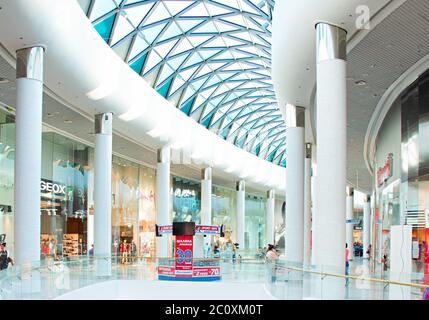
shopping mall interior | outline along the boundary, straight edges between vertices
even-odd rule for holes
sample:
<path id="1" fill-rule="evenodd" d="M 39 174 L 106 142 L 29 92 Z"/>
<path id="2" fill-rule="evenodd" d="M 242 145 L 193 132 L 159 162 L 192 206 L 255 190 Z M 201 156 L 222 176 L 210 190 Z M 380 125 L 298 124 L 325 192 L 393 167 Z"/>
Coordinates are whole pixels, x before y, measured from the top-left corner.
<path id="1" fill-rule="evenodd" d="M 429 0 L 0 0 L 0 300 L 45 299 L 123 299 L 292 300 L 429 300 Z"/>

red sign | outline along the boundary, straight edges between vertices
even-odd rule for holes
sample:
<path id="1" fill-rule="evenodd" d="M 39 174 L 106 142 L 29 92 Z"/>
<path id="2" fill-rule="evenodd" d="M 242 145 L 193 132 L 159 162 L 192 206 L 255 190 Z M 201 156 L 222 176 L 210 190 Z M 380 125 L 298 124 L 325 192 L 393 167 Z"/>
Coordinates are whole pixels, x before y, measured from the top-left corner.
<path id="1" fill-rule="evenodd" d="M 175 268 L 172 266 L 158 266 L 158 274 L 161 275 L 170 276 L 174 276 L 175 274 Z"/>
<path id="2" fill-rule="evenodd" d="M 192 277 L 193 273 L 193 236 L 176 236 L 175 260 L 175 273 L 176 277 Z"/>
<path id="3" fill-rule="evenodd" d="M 377 186 L 380 187 L 386 180 L 392 176 L 392 165 L 393 155 L 394 154 L 390 153 L 383 167 L 379 168 L 377 171 L 376 177 L 377 181 Z"/>
<path id="4" fill-rule="evenodd" d="M 196 277 L 205 277 L 216 276 L 220 276 L 220 267 L 202 267 L 200 268 L 194 268 L 193 271 L 193 276 Z"/>
<path id="5" fill-rule="evenodd" d="M 196 225 L 195 232 L 197 234 L 201 233 L 206 234 L 214 234 L 212 235 L 220 234 L 220 226 L 201 225 Z"/>

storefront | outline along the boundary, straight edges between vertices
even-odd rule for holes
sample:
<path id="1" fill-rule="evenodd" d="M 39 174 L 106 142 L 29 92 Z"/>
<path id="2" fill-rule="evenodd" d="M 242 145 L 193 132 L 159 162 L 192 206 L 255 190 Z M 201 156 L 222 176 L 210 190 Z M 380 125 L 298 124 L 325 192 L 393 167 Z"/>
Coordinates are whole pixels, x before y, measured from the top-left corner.
<path id="1" fill-rule="evenodd" d="M 41 206 L 40 210 L 41 220 L 41 234 L 40 241 L 42 257 L 62 258 L 88 254 L 88 250 L 94 245 L 94 202 L 93 197 L 94 175 L 94 148 L 65 137 L 45 127 L 42 136 L 42 178 L 40 184 Z M 156 170 L 115 156 L 112 162 L 112 253 L 120 254 L 122 242 L 130 255 L 136 255 L 154 258 L 156 250 L 155 224 L 156 214 L 155 202 L 156 178 Z M 5 111 L 0 111 L 0 233 L 7 243 L 8 250 L 14 256 L 14 165 L 15 131 L 14 116 Z M 173 176 L 171 182 L 172 221 L 193 221 L 201 224 L 201 182 Z M 225 237 L 214 240 L 221 246 L 227 242 L 236 243 L 237 232 L 236 191 L 218 186 L 212 186 L 212 224 L 225 226 Z M 240 243 L 240 249 L 255 251 L 266 246 L 266 197 L 246 193 L 245 205 L 246 209 L 245 216 L 246 225 L 244 246 Z"/>
<path id="2" fill-rule="evenodd" d="M 93 196 L 94 174 L 93 170 L 94 156 L 93 148 L 60 135 L 45 127 L 42 134 L 42 178 L 40 184 L 41 206 L 40 210 L 41 222 L 41 234 L 40 239 L 41 257 L 63 258 L 87 254 L 94 242 L 93 226 L 94 222 L 94 207 Z M 126 241 L 129 245 L 130 252 L 134 242 L 135 253 L 148 257 L 155 255 L 155 195 L 156 173 L 154 169 L 128 161 L 114 156 L 112 166 L 112 253 L 117 252 L 120 243 Z M 4 237 L 11 255 L 14 256 L 14 165 L 15 133 L 14 115 L 2 110 L 0 114 L 0 234 Z"/>
<path id="3" fill-rule="evenodd" d="M 376 173 L 374 178 L 375 192 L 375 211 L 372 217 L 372 237 L 371 242 L 375 249 L 375 255 L 376 261 L 380 262 L 385 254 L 389 260 L 390 252 L 390 228 L 395 225 L 412 225 L 413 255 L 413 272 L 423 272 L 424 260 L 428 235 L 425 214 L 429 209 L 429 87 L 429 73 L 425 73 L 398 98 L 389 111 L 377 136 L 374 166 Z"/>

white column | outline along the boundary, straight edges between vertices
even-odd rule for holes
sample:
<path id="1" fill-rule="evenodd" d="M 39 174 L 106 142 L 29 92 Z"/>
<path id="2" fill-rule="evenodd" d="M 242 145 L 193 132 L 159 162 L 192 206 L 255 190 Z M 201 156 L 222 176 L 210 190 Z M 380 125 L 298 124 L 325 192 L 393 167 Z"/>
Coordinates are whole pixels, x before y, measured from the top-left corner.
<path id="1" fill-rule="evenodd" d="M 344 223 L 346 217 L 345 212 L 344 190 L 346 189 L 346 113 L 347 109 L 346 90 L 346 33 L 343 29 L 324 23 L 319 23 L 316 28 L 317 36 L 317 169 L 317 181 L 316 192 L 317 196 L 316 209 L 319 236 L 318 240 L 324 244 L 317 247 L 319 251 L 317 255 L 318 263 L 343 269 L 345 264 L 345 247 L 346 239 Z"/>
<path id="2" fill-rule="evenodd" d="M 303 242 L 303 261 L 304 267 L 308 267 L 311 263 L 311 250 L 310 246 L 311 240 L 311 229 L 312 225 L 311 210 L 311 166 L 312 148 L 311 143 L 306 143 L 305 148 L 304 178 L 304 219 Z"/>
<path id="3" fill-rule="evenodd" d="M 94 164 L 94 255 L 101 257 L 110 257 L 112 248 L 112 156 L 112 131 L 113 113 L 102 113 L 95 115 L 95 141 Z M 111 274 L 111 266 L 110 259 L 101 259 L 97 261 L 97 274 L 100 276 L 106 276 Z"/>
<path id="4" fill-rule="evenodd" d="M 170 218 L 170 154 L 171 156 L 170 148 L 166 146 L 158 150 L 158 158 L 156 178 L 156 224 L 161 225 L 167 225 L 171 223 Z M 169 245 L 169 235 L 164 235 L 158 238 L 157 236 L 156 253 L 157 257 L 168 257 L 169 255 L 168 249 Z"/>
<path id="5" fill-rule="evenodd" d="M 346 219 L 346 205 L 344 199 L 344 192 L 346 188 L 346 155 L 347 139 L 346 114 L 347 110 L 346 85 L 346 31 L 335 26 L 325 23 L 318 23 L 316 27 L 317 51 L 317 94 L 316 98 L 317 108 L 317 184 L 316 189 L 317 199 L 316 204 L 317 240 L 321 244 L 316 246 L 317 250 L 316 256 L 318 264 L 326 271 L 345 274 L 345 251 L 346 237 L 344 223 Z M 344 299 L 345 280 L 339 279 L 325 279 L 323 281 L 322 299 Z"/>
<path id="6" fill-rule="evenodd" d="M 237 235 L 236 240 L 239 245 L 240 250 L 244 250 L 245 248 L 245 239 L 244 235 L 245 229 L 245 182 L 246 181 L 242 180 L 237 182 L 236 187 L 236 202 L 237 216 Z"/>
<path id="7" fill-rule="evenodd" d="M 286 107 L 286 123 L 287 127 L 286 132 L 287 147 L 286 158 L 286 221 L 285 250 L 286 260 L 300 264 L 303 262 L 304 218 L 304 127 L 297 127 L 297 111 L 295 106 L 288 104 Z"/>
<path id="8" fill-rule="evenodd" d="M 273 244 L 274 246 L 275 226 L 274 220 L 275 218 L 275 190 L 273 189 L 267 192 L 267 213 L 266 234 L 267 244 Z"/>
<path id="9" fill-rule="evenodd" d="M 347 187 L 346 206 L 346 242 L 348 246 L 349 254 L 349 260 L 353 260 L 354 255 L 353 238 L 353 225 L 351 220 L 353 220 L 354 197 L 354 189 L 351 187 Z"/>
<path id="10" fill-rule="evenodd" d="M 202 169 L 201 174 L 201 225 L 212 225 L 212 169 L 210 167 Z M 207 247 L 211 245 L 211 236 L 203 236 L 199 235 L 194 237 L 194 256 L 197 258 L 202 258 L 206 256 Z"/>
<path id="11" fill-rule="evenodd" d="M 15 263 L 18 265 L 40 261 L 40 237 L 41 227 L 40 204 L 41 162 L 42 122 L 43 71 L 43 63 L 44 47 L 31 47 L 17 50 L 16 81 L 16 130 L 15 165 L 14 206 L 15 210 L 14 219 Z"/>
<path id="12" fill-rule="evenodd" d="M 317 221 L 316 205 L 317 197 L 316 189 L 317 187 L 317 165 L 316 160 L 317 146 L 313 144 L 312 149 L 312 157 L 313 155 L 312 164 L 311 190 L 312 214 L 312 227 L 311 231 L 312 237 L 311 260 L 311 265 L 318 265 L 316 253 L 317 254 L 319 251 L 316 246 L 320 243 L 317 240 L 317 233 L 318 235 L 317 226 L 318 226 Z"/>
<path id="13" fill-rule="evenodd" d="M 371 207 L 371 200 L 369 195 L 366 195 L 363 210 L 363 254 L 364 258 L 369 258 L 369 256 L 367 253 L 368 248 L 370 243 L 370 232 L 371 226 L 370 228 Z"/>

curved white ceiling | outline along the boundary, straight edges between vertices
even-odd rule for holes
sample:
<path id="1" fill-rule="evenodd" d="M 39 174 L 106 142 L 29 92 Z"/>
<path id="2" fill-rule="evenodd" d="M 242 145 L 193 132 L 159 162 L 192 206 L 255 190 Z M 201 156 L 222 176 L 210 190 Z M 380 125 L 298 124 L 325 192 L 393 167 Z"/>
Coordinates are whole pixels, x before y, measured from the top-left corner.
<path id="1" fill-rule="evenodd" d="M 272 77 L 279 105 L 285 105 L 289 103 L 300 106 L 306 107 L 310 106 L 311 95 L 315 87 L 316 71 L 316 49 L 315 26 L 318 22 L 328 22 L 343 28 L 347 30 L 349 43 L 356 34 L 357 29 L 356 22 L 362 13 L 361 6 L 367 6 L 371 18 L 392 0 L 288 0 L 286 1 L 277 1 L 273 15 L 272 54 L 272 60 L 273 68 Z M 348 50 L 352 49 L 349 44 Z"/>
<path id="2" fill-rule="evenodd" d="M 182 151 L 186 157 L 192 157 L 194 163 L 213 166 L 214 170 L 226 171 L 232 176 L 282 191 L 285 189 L 285 169 L 240 149 L 198 124 L 162 97 L 144 80 L 136 73 L 109 47 L 92 26 L 75 0 L 17 0 L 2 3 L 0 14 L 0 30 L 2 42 L 9 52 L 14 53 L 16 49 L 41 43 L 47 47 L 45 58 L 45 85 L 83 113 L 90 115 L 101 112 L 115 112 L 114 129 L 135 141 L 143 141 L 154 147 L 170 144 L 174 149 Z"/>

